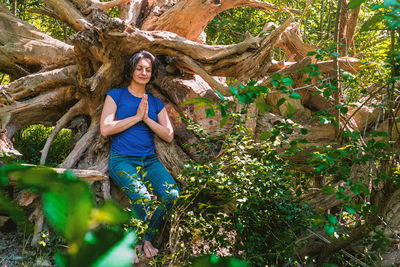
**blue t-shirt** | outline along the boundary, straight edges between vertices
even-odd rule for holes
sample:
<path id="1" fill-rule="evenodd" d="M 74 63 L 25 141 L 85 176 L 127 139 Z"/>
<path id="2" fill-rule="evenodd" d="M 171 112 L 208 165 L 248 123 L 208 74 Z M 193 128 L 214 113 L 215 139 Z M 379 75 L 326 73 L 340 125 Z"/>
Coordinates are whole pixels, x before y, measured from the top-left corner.
<path id="1" fill-rule="evenodd" d="M 153 132 L 143 121 L 141 121 L 122 132 L 112 135 L 111 149 L 120 154 L 130 156 L 137 156 L 150 155 L 155 153 L 154 149 Z M 123 88 L 117 88 L 109 90 L 106 94 L 112 97 L 117 106 L 115 118 L 117 120 L 121 120 L 136 115 L 140 103 L 142 99 L 131 94 L 126 86 Z M 158 121 L 157 116 L 164 107 L 164 105 L 160 99 L 151 94 L 148 94 L 148 117 L 157 122 Z"/>

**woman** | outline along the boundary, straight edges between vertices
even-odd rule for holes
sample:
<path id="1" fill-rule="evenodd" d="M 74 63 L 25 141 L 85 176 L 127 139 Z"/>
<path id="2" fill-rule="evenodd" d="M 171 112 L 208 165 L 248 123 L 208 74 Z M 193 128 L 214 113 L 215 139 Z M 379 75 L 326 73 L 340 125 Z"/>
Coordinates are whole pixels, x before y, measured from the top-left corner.
<path id="1" fill-rule="evenodd" d="M 107 92 L 101 117 L 100 131 L 103 136 L 112 136 L 111 149 L 109 159 L 109 172 L 112 179 L 132 201 L 132 210 L 138 219 L 145 221 L 149 215 L 146 203 L 150 200 L 149 185 L 160 198 L 162 203 L 152 214 L 144 239 L 144 243 L 137 246 L 139 253 L 143 250 L 147 258 L 157 255 L 158 251 L 151 243 L 156 232 L 163 223 L 163 217 L 167 210 L 171 208 L 174 200 L 179 194 L 179 189 L 171 176 L 155 155 L 153 136 L 153 132 L 168 143 L 173 141 L 173 129 L 164 106 L 160 99 L 146 92 L 146 85 L 154 80 L 157 70 L 157 66 L 155 58 L 152 54 L 146 51 L 140 51 L 131 57 L 124 71 L 124 77 L 129 83 L 128 87 L 113 89 Z M 136 256 L 135 263 L 140 262 Z"/>

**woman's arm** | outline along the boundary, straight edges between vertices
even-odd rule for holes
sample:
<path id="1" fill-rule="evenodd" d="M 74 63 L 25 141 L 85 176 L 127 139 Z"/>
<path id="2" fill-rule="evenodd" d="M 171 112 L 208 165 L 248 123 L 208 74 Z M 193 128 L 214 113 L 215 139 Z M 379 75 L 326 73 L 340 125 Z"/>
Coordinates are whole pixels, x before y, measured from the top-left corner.
<path id="1" fill-rule="evenodd" d="M 142 120 L 145 112 L 145 107 L 147 111 L 147 107 L 144 106 L 148 103 L 145 104 L 141 102 L 138 108 L 137 114 L 133 116 L 126 118 L 122 120 L 115 120 L 115 116 L 117 108 L 116 104 L 111 96 L 107 95 L 103 108 L 100 121 L 100 130 L 102 135 L 106 137 L 107 136 L 122 132 L 123 131 L 134 125 Z"/>
<path id="2" fill-rule="evenodd" d="M 158 119 L 158 123 L 153 120 L 147 116 L 147 111 L 143 118 L 143 120 L 152 130 L 155 133 L 162 139 L 170 143 L 173 141 L 174 135 L 173 128 L 168 116 L 165 106 L 159 113 L 157 117 Z"/>

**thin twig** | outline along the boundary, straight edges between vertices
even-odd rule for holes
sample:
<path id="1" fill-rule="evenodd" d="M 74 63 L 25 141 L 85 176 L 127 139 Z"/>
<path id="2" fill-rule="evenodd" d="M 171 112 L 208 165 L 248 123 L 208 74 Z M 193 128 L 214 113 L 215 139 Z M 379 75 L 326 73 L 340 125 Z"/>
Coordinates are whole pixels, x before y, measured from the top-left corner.
<path id="1" fill-rule="evenodd" d="M 345 130 L 344 129 L 355 114 L 364 106 L 379 92 L 383 89 L 384 89 L 384 86 L 381 87 L 371 94 L 369 98 L 360 105 L 351 115 L 344 123 L 342 128 L 341 131 Z M 342 134 L 341 132 L 340 134 Z"/>

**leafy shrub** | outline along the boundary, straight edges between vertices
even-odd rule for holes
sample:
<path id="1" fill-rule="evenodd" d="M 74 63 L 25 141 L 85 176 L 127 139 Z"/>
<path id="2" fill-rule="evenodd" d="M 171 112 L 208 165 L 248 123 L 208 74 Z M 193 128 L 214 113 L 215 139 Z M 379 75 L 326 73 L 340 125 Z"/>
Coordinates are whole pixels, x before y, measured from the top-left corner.
<path id="1" fill-rule="evenodd" d="M 41 151 L 45 144 L 48 137 L 54 128 L 55 127 L 46 127 L 42 125 L 31 125 L 17 132 L 14 137 L 14 147 L 24 156 L 19 160 L 26 163 L 35 164 L 39 164 L 41 156 Z M 47 157 L 46 164 L 49 166 L 56 166 L 62 162 L 67 156 L 71 150 L 71 130 L 67 129 L 62 129 L 57 135 L 52 143 Z"/>
<path id="2" fill-rule="evenodd" d="M 236 119 L 230 134 L 223 139 L 223 148 L 219 157 L 207 163 L 196 163 L 192 162 L 188 164 L 181 178 L 187 185 L 180 198 L 175 213 L 171 215 L 171 238 L 179 244 L 170 248 L 172 257 L 168 261 L 183 263 L 190 260 L 185 250 L 189 247 L 193 250 L 195 256 L 216 253 L 220 255 L 232 255 L 248 262 L 252 265 L 263 265 L 281 262 L 296 261 L 294 254 L 296 236 L 306 230 L 308 211 L 304 204 L 296 198 L 295 188 L 297 183 L 301 183 L 303 174 L 295 170 L 290 164 L 278 151 L 281 142 L 285 142 L 282 136 L 292 129 L 289 124 L 282 123 L 270 132 L 270 137 L 278 142 L 255 141 L 253 133 L 244 127 L 244 122 L 240 120 L 240 115 L 233 115 Z M 201 128 L 192 125 L 191 129 L 197 129 L 198 134 L 202 134 Z M 215 141 L 203 137 L 210 145 L 215 145 Z"/>

